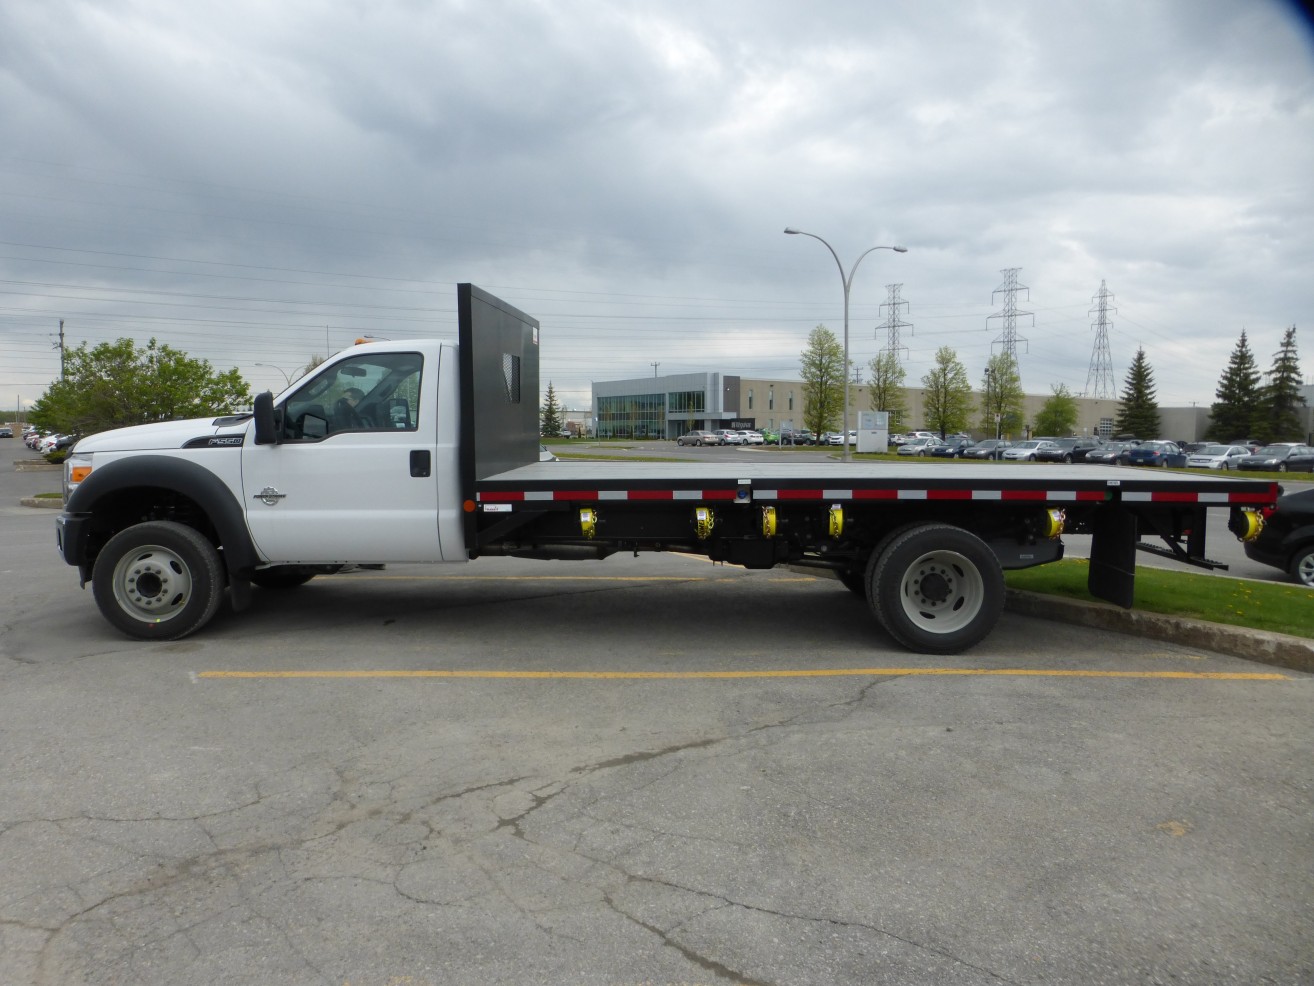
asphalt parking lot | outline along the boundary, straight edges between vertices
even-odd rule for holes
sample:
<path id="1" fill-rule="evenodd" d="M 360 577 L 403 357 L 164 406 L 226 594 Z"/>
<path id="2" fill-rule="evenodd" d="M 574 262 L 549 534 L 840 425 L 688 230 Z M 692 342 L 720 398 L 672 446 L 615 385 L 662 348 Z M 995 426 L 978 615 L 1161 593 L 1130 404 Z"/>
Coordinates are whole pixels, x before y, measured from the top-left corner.
<path id="1" fill-rule="evenodd" d="M 408 986 L 447 984 L 899 984 L 1304 983 L 1314 981 L 1312 677 L 1187 648 L 1007 614 L 984 646 L 947 661 L 896 649 L 836 583 L 786 571 L 751 572 L 681 557 L 613 558 L 601 563 L 543 563 L 493 559 L 458 568 L 403 567 L 324 578 L 288 594 L 259 593 L 252 609 L 181 643 L 136 643 L 115 634 L 54 552 L 53 513 L 15 506 L 30 478 L 0 470 L 0 739 L 0 984 L 190 984 L 255 983 Z"/>

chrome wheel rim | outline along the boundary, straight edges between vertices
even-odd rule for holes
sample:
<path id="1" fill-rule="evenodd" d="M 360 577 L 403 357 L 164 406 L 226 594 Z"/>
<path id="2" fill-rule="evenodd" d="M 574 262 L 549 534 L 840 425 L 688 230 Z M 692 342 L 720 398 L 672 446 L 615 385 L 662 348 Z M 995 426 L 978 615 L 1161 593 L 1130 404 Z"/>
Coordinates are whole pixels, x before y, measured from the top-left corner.
<path id="1" fill-rule="evenodd" d="M 114 597 L 121 610 L 136 619 L 150 623 L 162 623 L 176 617 L 184 608 L 192 596 L 192 582 L 190 570 L 177 553 L 161 545 L 145 545 L 122 557 L 115 566 L 113 578 Z"/>
<path id="2" fill-rule="evenodd" d="M 920 629 L 930 633 L 942 634 L 953 633 L 972 623 L 981 611 L 985 598 L 985 583 L 977 566 L 965 556 L 955 551 L 935 550 L 922 555 L 905 569 L 900 588 L 900 602 L 907 618 Z"/>

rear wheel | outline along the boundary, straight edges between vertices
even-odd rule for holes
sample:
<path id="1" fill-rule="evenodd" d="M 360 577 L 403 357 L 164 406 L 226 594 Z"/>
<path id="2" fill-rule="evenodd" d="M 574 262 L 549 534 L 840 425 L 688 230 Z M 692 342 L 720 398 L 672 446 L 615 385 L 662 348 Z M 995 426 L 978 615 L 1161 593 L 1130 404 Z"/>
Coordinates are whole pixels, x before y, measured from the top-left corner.
<path id="1" fill-rule="evenodd" d="M 1304 585 L 1314 587 L 1314 545 L 1308 545 L 1297 551 L 1292 560 L 1289 570 L 1292 577 L 1298 582 Z"/>
<path id="2" fill-rule="evenodd" d="M 224 575 L 217 550 L 200 532 L 176 522 L 161 521 L 138 524 L 112 537 L 99 554 L 93 569 L 93 594 L 102 613 L 111 624 L 130 636 L 150 640 L 169 640 L 184 637 L 203 627 L 214 616 L 223 597 Z"/>
<path id="3" fill-rule="evenodd" d="M 953 655 L 982 641 L 995 626 L 1003 607 L 1004 585 L 1002 570 L 995 555 L 982 540 L 964 529 L 942 524 L 923 524 L 895 533 L 872 556 L 867 569 L 868 597 L 877 618 L 896 641 L 916 652 Z"/>

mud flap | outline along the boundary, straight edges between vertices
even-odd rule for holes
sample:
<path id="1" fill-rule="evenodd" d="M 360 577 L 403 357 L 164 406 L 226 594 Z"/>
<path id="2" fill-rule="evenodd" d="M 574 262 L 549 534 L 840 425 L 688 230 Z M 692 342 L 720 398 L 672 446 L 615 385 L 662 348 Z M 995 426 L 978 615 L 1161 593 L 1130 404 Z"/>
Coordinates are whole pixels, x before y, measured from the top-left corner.
<path id="1" fill-rule="evenodd" d="M 1101 508 L 1093 518 L 1088 589 L 1092 595 L 1127 609 L 1133 606 L 1137 533 L 1137 521 L 1134 515 L 1120 506 L 1110 504 Z"/>

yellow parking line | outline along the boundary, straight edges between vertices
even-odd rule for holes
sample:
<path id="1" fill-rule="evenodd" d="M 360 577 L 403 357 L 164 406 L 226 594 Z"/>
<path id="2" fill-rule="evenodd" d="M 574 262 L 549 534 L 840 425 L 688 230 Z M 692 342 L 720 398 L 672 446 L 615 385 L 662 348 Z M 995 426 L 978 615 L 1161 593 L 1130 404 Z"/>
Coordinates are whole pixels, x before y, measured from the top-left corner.
<path id="1" fill-rule="evenodd" d="M 351 575 L 352 579 L 358 581 L 383 580 L 406 581 L 447 581 L 538 582 L 691 582 L 724 581 L 735 579 L 739 576 L 712 577 L 702 576 L 479 576 L 454 575 Z M 817 581 L 814 577 L 770 577 L 767 581 L 787 583 Z"/>
<path id="2" fill-rule="evenodd" d="M 1289 676 L 1277 673 L 1237 672 L 1062 670 L 1056 669 L 885 668 L 733 671 L 591 671 L 465 670 L 356 670 L 202 671 L 196 677 L 211 679 L 415 679 L 436 678 L 459 679 L 664 680 L 804 678 L 817 677 L 944 676 L 1001 676 L 1232 681 L 1287 681 Z"/>

